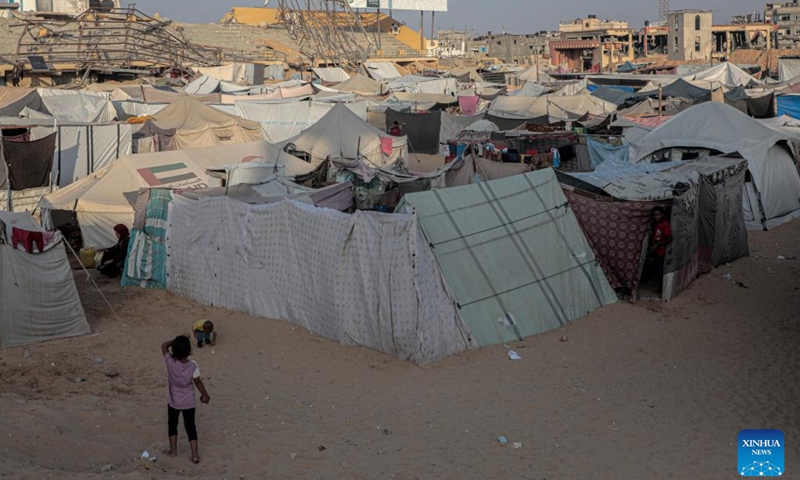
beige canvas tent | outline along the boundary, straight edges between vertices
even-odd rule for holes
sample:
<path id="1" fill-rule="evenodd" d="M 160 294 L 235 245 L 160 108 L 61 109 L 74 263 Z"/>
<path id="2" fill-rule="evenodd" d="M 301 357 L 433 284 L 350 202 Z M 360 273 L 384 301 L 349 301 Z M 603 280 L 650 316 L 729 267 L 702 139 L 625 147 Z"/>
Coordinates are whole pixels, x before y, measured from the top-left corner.
<path id="1" fill-rule="evenodd" d="M 43 223 L 49 226 L 52 210 L 63 210 L 76 212 L 85 245 L 101 248 L 110 247 L 116 242 L 112 226 L 119 223 L 132 225 L 134 212 L 130 200 L 140 188 L 205 188 L 208 181 L 207 169 L 239 163 L 254 162 L 268 163 L 278 161 L 285 175 L 292 176 L 308 173 L 314 169 L 310 164 L 279 150 L 276 146 L 263 141 L 221 146 L 198 150 L 176 151 L 129 155 L 69 186 L 44 197 L 41 202 Z"/>
<path id="2" fill-rule="evenodd" d="M 84 335 L 90 332 L 84 313 L 60 234 L 46 235 L 29 214 L 23 213 L 0 212 L 0 346 L 5 348 L 58 338 Z M 42 235 L 43 242 L 40 246 L 34 243 L 28 252 L 22 243 L 15 245 L 12 238 L 15 228 Z"/>
<path id="3" fill-rule="evenodd" d="M 311 162 L 316 166 L 327 160 L 350 162 L 361 157 L 367 164 L 383 167 L 393 164 L 399 160 L 408 158 L 408 142 L 406 136 L 394 137 L 376 128 L 362 120 L 344 104 L 339 103 L 316 123 L 297 136 L 283 142 L 293 144 L 295 149 L 311 155 Z"/>
<path id="4" fill-rule="evenodd" d="M 361 74 L 357 74 L 352 77 L 338 84 L 333 87 L 336 91 L 354 93 L 366 96 L 378 95 L 382 92 L 382 87 L 381 83 Z"/>
<path id="5" fill-rule="evenodd" d="M 137 142 L 136 149 L 138 153 L 168 150 L 181 150 L 250 142 L 263 139 L 260 123 L 241 118 L 221 111 L 186 97 L 173 103 L 156 113 L 134 136 Z M 167 138 L 167 142 L 155 141 L 156 138 Z M 165 144 L 171 145 L 166 148 L 159 146 Z"/>

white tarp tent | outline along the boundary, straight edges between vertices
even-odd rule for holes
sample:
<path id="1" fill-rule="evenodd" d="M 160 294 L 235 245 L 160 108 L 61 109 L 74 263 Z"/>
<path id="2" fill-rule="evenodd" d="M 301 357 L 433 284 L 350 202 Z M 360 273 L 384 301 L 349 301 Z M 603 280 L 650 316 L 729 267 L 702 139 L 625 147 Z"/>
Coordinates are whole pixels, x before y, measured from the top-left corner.
<path id="1" fill-rule="evenodd" d="M 402 76 L 391 62 L 366 62 L 366 69 L 369 76 L 378 81 L 400 78 Z"/>
<path id="2" fill-rule="evenodd" d="M 778 57 L 778 62 L 779 82 L 787 82 L 800 76 L 800 58 L 794 57 Z"/>
<path id="3" fill-rule="evenodd" d="M 44 197 L 40 204 L 44 224 L 49 225 L 48 210 L 76 211 L 85 245 L 101 248 L 110 247 L 116 243 L 112 226 L 120 223 L 132 226 L 134 209 L 125 194 L 133 194 L 141 188 L 202 188 L 208 186 L 207 169 L 239 163 L 258 161 L 274 161 L 280 154 L 280 163 L 284 166 L 286 175 L 306 174 L 313 169 L 308 163 L 283 152 L 279 152 L 277 147 L 264 141 L 253 142 L 191 150 L 182 150 L 144 154 L 128 155 L 73 184 Z"/>
<path id="4" fill-rule="evenodd" d="M 271 142 L 281 142 L 295 136 L 316 123 L 337 104 L 334 103 L 315 101 L 292 101 L 279 103 L 237 102 L 235 106 L 236 114 L 241 117 L 250 120 L 258 121 L 262 128 L 266 139 Z M 343 104 L 365 122 L 367 119 L 367 101 L 361 100 Z"/>
<path id="5" fill-rule="evenodd" d="M 370 125 L 356 115 L 344 104 L 338 103 L 320 120 L 297 136 L 282 143 L 293 143 L 297 150 L 308 153 L 314 166 L 319 165 L 327 159 L 349 163 L 361 157 L 365 162 L 374 166 L 384 167 L 393 164 L 399 160 L 408 161 L 408 142 L 406 136 L 394 137 Z"/>
<path id="6" fill-rule="evenodd" d="M 322 82 L 330 84 L 337 84 L 345 81 L 351 78 L 341 67 L 329 67 L 327 68 L 319 67 L 317 68 L 312 68 L 312 71 Z"/>
<path id="7" fill-rule="evenodd" d="M 37 245 L 32 248 L 34 253 L 28 253 L 21 243 L 14 248 L 12 238 L 14 228 L 45 234 L 28 213 L 13 213 L 0 211 L 0 287 L 0 346 L 6 348 L 59 338 L 83 335 L 90 333 L 60 233 L 55 232 L 49 242 L 45 241 L 44 251 L 40 252 Z"/>
<path id="8" fill-rule="evenodd" d="M 393 356 L 423 364 L 475 347 L 447 288 L 432 253 L 413 215 L 391 215 L 359 211 L 349 214 L 290 201 L 261 205 L 250 205 L 225 197 L 190 199 L 177 195 L 170 206 L 167 250 L 169 255 L 167 287 L 170 291 L 218 307 L 241 311 L 258 316 L 283 319 L 343 344 L 366 346 Z"/>
<path id="9" fill-rule="evenodd" d="M 743 199 L 743 206 L 747 227 L 751 229 L 772 228 L 800 216 L 800 176 L 790 143 L 794 140 L 791 135 L 764 125 L 728 105 L 718 102 L 705 102 L 678 114 L 664 124 L 636 142 L 631 148 L 630 157 L 633 163 L 653 160 L 653 154 L 662 151 L 676 149 L 675 153 L 679 155 L 680 150 L 689 148 L 714 150 L 726 154 L 737 153 L 747 160 L 751 178 L 745 183 L 746 193 Z"/>
<path id="10" fill-rule="evenodd" d="M 209 94 L 218 92 L 226 94 L 245 95 L 253 88 L 250 86 L 237 84 L 220 80 L 209 76 L 200 76 L 184 87 L 185 94 L 196 95 Z"/>
<path id="11" fill-rule="evenodd" d="M 84 122 L 102 124 L 107 124 L 113 121 L 116 117 L 116 111 L 111 100 L 105 97 L 98 96 L 93 93 L 78 93 L 67 95 L 50 95 L 41 97 L 43 104 L 49 114 L 60 121 Z"/>
<path id="12" fill-rule="evenodd" d="M 704 88 L 712 88 L 722 86 L 729 88 L 734 88 L 739 86 L 748 87 L 762 86 L 764 84 L 737 66 L 729 62 L 725 62 L 697 73 L 691 74 L 682 78 Z"/>

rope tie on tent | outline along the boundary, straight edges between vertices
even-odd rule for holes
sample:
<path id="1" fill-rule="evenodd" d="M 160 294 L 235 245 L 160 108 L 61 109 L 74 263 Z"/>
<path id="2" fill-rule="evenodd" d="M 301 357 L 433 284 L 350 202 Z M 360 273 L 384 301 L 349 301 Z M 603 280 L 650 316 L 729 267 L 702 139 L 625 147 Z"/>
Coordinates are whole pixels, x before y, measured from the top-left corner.
<path id="1" fill-rule="evenodd" d="M 79 257 L 69 242 L 65 240 L 64 241 L 73 255 L 78 261 L 88 278 L 92 283 L 116 319 L 122 322 L 122 319 L 118 315 L 107 298 L 106 297 L 101 290 L 90 273 L 83 264 Z"/>

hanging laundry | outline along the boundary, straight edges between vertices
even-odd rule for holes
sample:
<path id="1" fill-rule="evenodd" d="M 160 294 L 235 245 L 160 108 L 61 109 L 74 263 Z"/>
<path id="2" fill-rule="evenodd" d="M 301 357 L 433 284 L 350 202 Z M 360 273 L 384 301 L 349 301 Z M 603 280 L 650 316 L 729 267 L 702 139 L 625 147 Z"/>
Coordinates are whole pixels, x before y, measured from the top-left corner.
<path id="1" fill-rule="evenodd" d="M 29 231 L 13 227 L 12 228 L 12 246 L 16 249 L 18 244 L 22 243 L 27 253 L 34 253 L 33 246 L 35 243 L 40 253 L 44 251 L 44 237 L 42 232 Z"/>

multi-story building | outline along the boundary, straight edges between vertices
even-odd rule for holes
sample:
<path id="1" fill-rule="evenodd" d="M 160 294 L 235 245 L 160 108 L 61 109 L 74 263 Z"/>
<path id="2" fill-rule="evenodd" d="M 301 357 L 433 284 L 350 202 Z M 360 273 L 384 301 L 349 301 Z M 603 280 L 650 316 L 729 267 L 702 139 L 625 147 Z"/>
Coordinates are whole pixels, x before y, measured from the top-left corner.
<path id="1" fill-rule="evenodd" d="M 71 15 L 78 15 L 87 10 L 92 9 L 98 11 L 107 11 L 111 9 L 120 7 L 120 0 L 17 0 L 13 3 L 4 3 L 1 5 L 13 5 L 11 9 L 23 12 L 51 13 Z"/>
<path id="2" fill-rule="evenodd" d="M 777 33 L 780 35 L 800 35 L 800 4 L 796 1 L 782 3 L 767 3 L 765 6 L 764 18 L 766 23 L 777 25 Z"/>
<path id="3" fill-rule="evenodd" d="M 497 36 L 488 31 L 487 35 L 474 38 L 468 44 L 468 54 L 477 58 L 495 58 L 507 63 L 522 65 L 529 65 L 533 63 L 536 57 L 547 52 L 550 41 L 557 37 L 553 34 L 544 31 L 534 34 L 517 35 L 504 33 Z"/>
<path id="4" fill-rule="evenodd" d="M 683 10 L 668 13 L 668 60 L 686 61 L 695 60 L 711 60 L 713 45 L 712 36 L 712 12 L 701 10 Z"/>
<path id="5" fill-rule="evenodd" d="M 611 20 L 600 20 L 594 14 L 583 18 L 559 24 L 560 39 L 550 42 L 550 50 L 553 66 L 558 66 L 568 71 L 577 72 L 604 70 L 615 64 L 631 61 L 635 58 L 634 41 L 634 30 L 630 29 L 627 22 Z"/>

